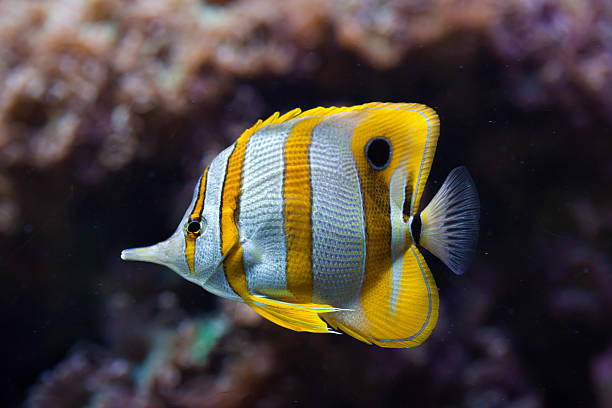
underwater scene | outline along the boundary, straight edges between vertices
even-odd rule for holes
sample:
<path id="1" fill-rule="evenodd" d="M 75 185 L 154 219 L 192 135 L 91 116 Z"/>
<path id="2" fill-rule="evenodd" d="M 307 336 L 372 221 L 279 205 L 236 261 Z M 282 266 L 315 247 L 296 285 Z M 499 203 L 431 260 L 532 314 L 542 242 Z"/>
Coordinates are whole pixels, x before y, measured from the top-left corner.
<path id="1" fill-rule="evenodd" d="M 0 0 L 0 307 L 2 362 L 0 407 L 53 408 L 408 407 L 475 408 L 612 407 L 612 2 L 605 0 Z"/>

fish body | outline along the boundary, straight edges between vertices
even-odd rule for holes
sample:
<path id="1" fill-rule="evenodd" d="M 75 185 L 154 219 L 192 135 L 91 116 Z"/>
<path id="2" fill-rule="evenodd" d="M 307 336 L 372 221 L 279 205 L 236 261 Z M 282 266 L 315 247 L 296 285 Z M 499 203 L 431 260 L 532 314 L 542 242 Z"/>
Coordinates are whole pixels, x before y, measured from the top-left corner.
<path id="1" fill-rule="evenodd" d="M 147 261 L 166 265 L 188 280 L 219 296 L 245 303 L 269 320 L 296 331 L 329 332 L 340 330 L 364 342 L 386 347 L 408 347 L 418 345 L 428 337 L 435 326 L 438 315 L 438 294 L 434 279 L 419 249 L 422 245 L 441 258 L 455 273 L 463 273 L 475 248 L 478 232 L 479 203 L 473 182 L 464 167 L 453 170 L 429 206 L 419 213 L 419 206 L 436 148 L 439 125 L 437 114 L 425 105 L 400 103 L 371 103 L 350 107 L 316 108 L 303 112 L 298 109 L 257 122 L 214 159 L 199 180 L 188 208 L 175 233 L 167 240 L 150 247 L 124 250 L 122 259 Z"/>

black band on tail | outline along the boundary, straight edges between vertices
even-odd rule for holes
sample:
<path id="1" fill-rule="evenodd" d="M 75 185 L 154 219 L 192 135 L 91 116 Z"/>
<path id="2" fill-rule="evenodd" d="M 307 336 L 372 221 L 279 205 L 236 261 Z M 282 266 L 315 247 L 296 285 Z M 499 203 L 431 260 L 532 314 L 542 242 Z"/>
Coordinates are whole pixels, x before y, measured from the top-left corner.
<path id="1" fill-rule="evenodd" d="M 421 233 L 422 224 L 420 214 L 419 215 L 412 218 L 412 221 L 410 227 L 411 236 L 412 236 L 415 244 L 419 244 L 420 243 Z"/>

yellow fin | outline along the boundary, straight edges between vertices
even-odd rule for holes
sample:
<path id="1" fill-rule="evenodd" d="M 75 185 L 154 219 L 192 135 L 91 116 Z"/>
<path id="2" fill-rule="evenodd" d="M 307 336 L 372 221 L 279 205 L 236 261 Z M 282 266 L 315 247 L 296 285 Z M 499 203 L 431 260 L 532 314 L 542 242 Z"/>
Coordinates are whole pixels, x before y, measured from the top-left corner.
<path id="1" fill-rule="evenodd" d="M 242 136 L 246 135 L 249 136 L 268 125 L 274 125 L 283 123 L 283 122 L 297 118 L 316 117 L 322 117 L 344 112 L 359 110 L 363 110 L 368 105 L 356 105 L 358 106 L 346 107 L 318 107 L 302 112 L 302 110 L 298 108 L 292 110 L 282 115 L 277 111 L 265 120 L 259 120 L 252 126 L 243 132 Z"/>
<path id="2" fill-rule="evenodd" d="M 327 315 L 325 319 L 330 326 L 335 329 L 341 331 L 350 336 L 358 340 L 368 344 L 372 344 L 372 341 L 365 337 L 360 333 L 343 324 L 340 323 L 331 316 L 327 317 Z"/>
<path id="3" fill-rule="evenodd" d="M 297 118 L 316 117 L 325 117 L 348 112 L 365 112 L 375 110 L 398 111 L 407 111 L 418 112 L 430 119 L 437 131 L 438 118 L 433 110 L 424 105 L 412 103 L 392 103 L 372 102 L 365 104 L 359 105 L 338 107 L 334 106 L 328 107 L 319 107 L 313 108 L 303 111 L 299 108 L 294 109 L 283 114 L 276 112 L 264 120 L 259 120 L 252 126 L 246 130 L 243 134 L 251 135 L 266 126 L 278 124 Z M 437 139 L 437 132 L 435 136 Z"/>
<path id="4" fill-rule="evenodd" d="M 262 128 L 268 125 L 277 124 L 281 123 L 299 116 L 302 111 L 298 107 L 282 115 L 279 114 L 279 112 L 276 112 L 265 120 L 263 122 L 260 118 L 253 126 L 249 128 L 244 132 L 242 136 L 246 134 L 251 135 Z"/>
<path id="5" fill-rule="evenodd" d="M 302 331 L 318 333 L 325 333 L 332 332 L 324 321 L 319 317 L 319 313 L 326 313 L 335 312 L 341 310 L 328 305 L 321 305 L 312 303 L 304 304 L 296 304 L 280 301 L 258 296 L 253 296 L 247 303 L 259 314 L 269 320 L 283 327 L 296 331 Z"/>
<path id="6" fill-rule="evenodd" d="M 403 348 L 417 346 L 428 338 L 436 324 L 438 316 L 438 294 L 434 279 L 418 249 L 413 245 L 396 261 L 401 263 L 401 274 L 394 281 L 393 268 L 385 271 L 378 271 L 380 278 L 368 286 L 362 287 L 362 295 L 353 311 L 340 311 L 322 316 L 330 325 L 363 342 L 389 348 Z M 363 312 L 364 307 L 370 311 L 367 315 Z M 389 290 L 389 286 L 396 289 Z"/>

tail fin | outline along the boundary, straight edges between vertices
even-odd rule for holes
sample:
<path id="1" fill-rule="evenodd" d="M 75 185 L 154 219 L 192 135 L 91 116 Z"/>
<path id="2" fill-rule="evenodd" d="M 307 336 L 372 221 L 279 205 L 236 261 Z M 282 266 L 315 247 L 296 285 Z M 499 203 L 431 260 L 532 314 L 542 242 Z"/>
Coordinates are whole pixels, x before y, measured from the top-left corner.
<path id="1" fill-rule="evenodd" d="M 461 166 L 452 170 L 437 193 L 420 215 L 421 221 L 421 234 L 419 244 L 435 255 L 447 265 L 454 273 L 459 275 L 464 273 L 475 251 L 478 239 L 479 227 L 480 206 L 477 192 L 473 181 L 465 167 Z"/>

